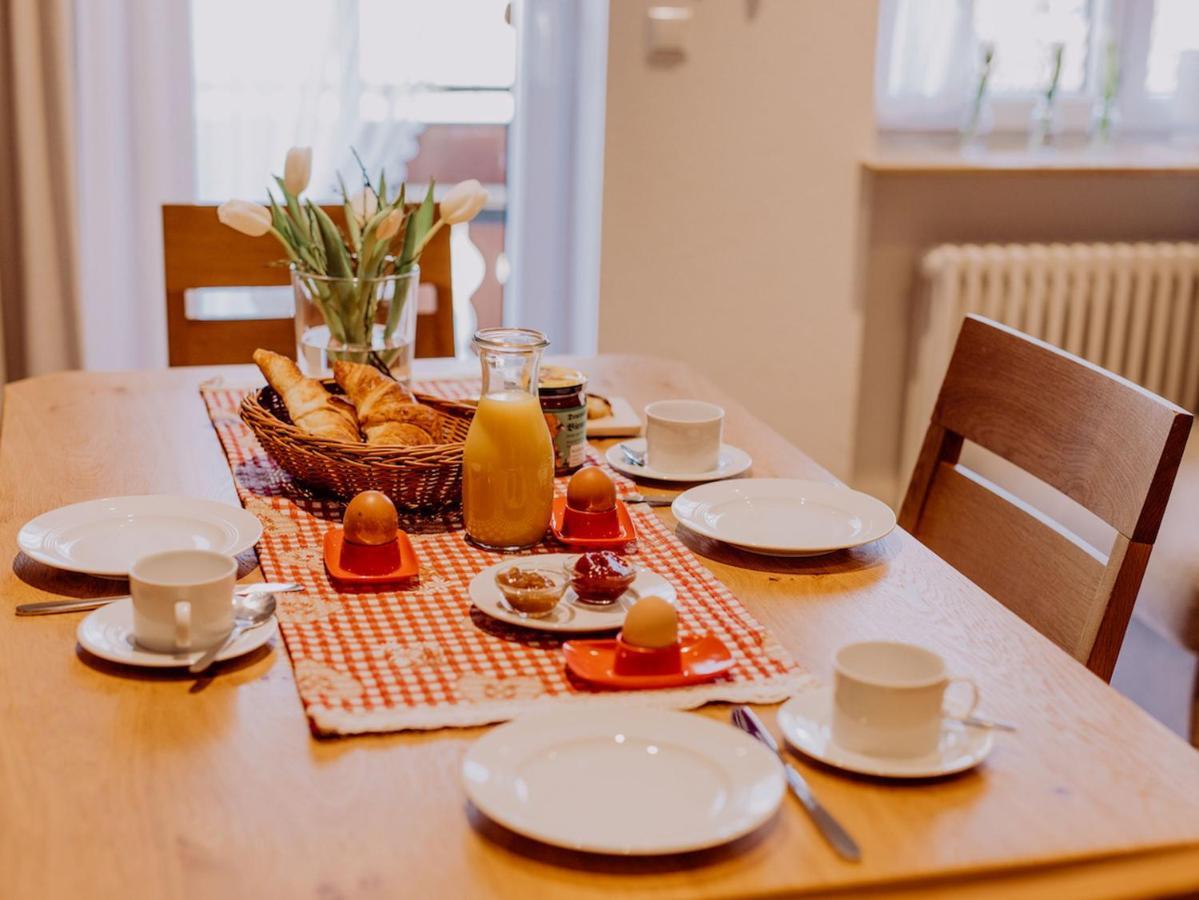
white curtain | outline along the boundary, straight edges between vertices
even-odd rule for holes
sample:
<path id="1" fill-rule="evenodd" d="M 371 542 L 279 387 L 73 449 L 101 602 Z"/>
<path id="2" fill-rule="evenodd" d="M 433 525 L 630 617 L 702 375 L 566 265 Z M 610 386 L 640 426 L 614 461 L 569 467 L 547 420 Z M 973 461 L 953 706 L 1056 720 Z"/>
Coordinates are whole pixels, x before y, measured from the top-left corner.
<path id="1" fill-rule="evenodd" d="M 154 367 L 166 365 L 165 302 L 162 265 L 161 204 L 190 201 L 194 194 L 193 128 L 188 0 L 76 0 L 77 131 L 81 265 L 81 329 L 85 367 L 103 369 Z"/>
<path id="2" fill-rule="evenodd" d="M 0 335 L 0 381 L 76 366 L 80 358 L 77 322 L 77 242 L 74 217 L 76 188 L 72 163 L 72 20 L 69 0 L 0 0 L 0 210 Z"/>

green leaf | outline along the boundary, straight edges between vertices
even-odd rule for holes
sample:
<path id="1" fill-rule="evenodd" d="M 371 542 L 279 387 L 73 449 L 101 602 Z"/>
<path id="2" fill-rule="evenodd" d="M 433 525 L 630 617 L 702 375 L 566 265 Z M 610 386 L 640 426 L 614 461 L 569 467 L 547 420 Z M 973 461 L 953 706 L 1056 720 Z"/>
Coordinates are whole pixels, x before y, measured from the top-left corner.
<path id="1" fill-rule="evenodd" d="M 338 179 L 343 197 L 343 204 L 351 243 L 355 253 L 361 253 L 362 236 L 357 219 L 356 214 L 354 210 L 342 176 L 338 172 Z"/>
<path id="2" fill-rule="evenodd" d="M 326 274 L 333 277 L 351 277 L 352 273 L 349 258 L 343 238 L 336 226 L 324 211 L 309 200 L 307 204 L 314 217 L 319 229 L 324 247 L 326 263 Z"/>
<path id="3" fill-rule="evenodd" d="M 426 196 L 416 211 L 409 217 L 406 230 L 398 268 L 400 272 L 408 271 L 417 260 L 413 258 L 414 251 L 433 224 L 433 219 L 436 205 L 433 198 L 434 184 L 431 180 Z"/>
<path id="4" fill-rule="evenodd" d="M 312 240 L 312 234 L 309 230 L 300 209 L 298 199 L 287 190 L 283 178 L 279 176 L 274 177 L 284 197 L 288 212 L 295 226 L 296 232 L 308 240 Z"/>
<path id="5" fill-rule="evenodd" d="M 377 193 L 380 201 L 380 206 L 385 206 L 387 203 L 385 170 L 381 169 L 380 173 Z"/>

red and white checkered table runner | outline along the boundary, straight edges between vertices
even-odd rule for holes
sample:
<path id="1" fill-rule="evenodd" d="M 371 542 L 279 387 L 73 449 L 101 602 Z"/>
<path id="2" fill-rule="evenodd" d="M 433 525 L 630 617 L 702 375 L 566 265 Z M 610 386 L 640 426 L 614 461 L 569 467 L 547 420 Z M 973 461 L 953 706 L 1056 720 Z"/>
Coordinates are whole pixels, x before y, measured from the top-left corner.
<path id="1" fill-rule="evenodd" d="M 257 553 L 266 579 L 301 583 L 305 591 L 279 595 L 278 617 L 304 706 L 315 732 L 324 735 L 472 726 L 510 719 L 527 710 L 555 704 L 630 704 L 689 709 L 711 701 L 776 702 L 792 694 L 808 676 L 647 507 L 631 506 L 640 539 L 630 554 L 640 565 L 667 578 L 675 586 L 683 633 L 713 633 L 730 648 L 737 664 L 725 678 L 704 685 L 657 691 L 592 691 L 566 677 L 559 636 L 510 626 L 471 608 L 467 586 L 475 573 L 503 558 L 470 545 L 459 527 L 432 534 L 429 521 L 403 522 L 421 561 L 419 584 L 408 589 L 379 592 L 340 592 L 330 583 L 322 560 L 324 531 L 339 524 L 344 507 L 337 501 L 311 499 L 270 459 L 237 413 L 245 390 L 208 386 L 201 393 L 234 475 L 240 500 L 265 526 Z M 477 395 L 478 382 L 439 380 L 414 385 L 419 390 L 453 399 Z M 632 482 L 609 470 L 622 494 L 635 489 Z M 547 544 L 543 552 L 562 551 Z"/>

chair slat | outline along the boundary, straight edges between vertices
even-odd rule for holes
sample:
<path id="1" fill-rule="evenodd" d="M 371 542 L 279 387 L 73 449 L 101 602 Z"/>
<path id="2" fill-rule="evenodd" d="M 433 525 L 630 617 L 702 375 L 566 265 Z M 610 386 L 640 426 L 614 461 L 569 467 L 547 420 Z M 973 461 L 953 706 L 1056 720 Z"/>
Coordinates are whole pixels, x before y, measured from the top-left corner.
<path id="1" fill-rule="evenodd" d="M 215 205 L 163 205 L 164 276 L 167 305 L 169 360 L 171 365 L 200 365 L 248 362 L 255 348 L 262 347 L 292 356 L 296 351 L 293 319 L 219 320 L 196 321 L 186 318 L 184 292 L 193 288 L 278 286 L 291 283 L 288 268 L 279 262 L 285 254 L 272 236 L 251 238 L 218 222 Z M 415 354 L 419 357 L 454 355 L 453 308 L 450 257 L 450 229 L 442 228 L 421 254 L 421 281 L 434 287 L 437 297 L 436 311 L 417 316 Z M 339 226 L 345 223 L 343 206 L 322 207 Z"/>

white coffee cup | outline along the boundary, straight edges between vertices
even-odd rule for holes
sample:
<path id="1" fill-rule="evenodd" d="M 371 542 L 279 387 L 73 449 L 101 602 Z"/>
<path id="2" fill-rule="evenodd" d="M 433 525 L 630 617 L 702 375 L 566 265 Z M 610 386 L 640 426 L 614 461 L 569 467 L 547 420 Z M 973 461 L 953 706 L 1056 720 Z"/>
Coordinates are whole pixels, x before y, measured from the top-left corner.
<path id="1" fill-rule="evenodd" d="M 232 557 L 206 550 L 188 549 L 155 553 L 136 560 L 130 569 L 129 577 L 133 607 L 134 638 L 137 644 L 151 651 L 174 653 L 206 649 L 229 636 L 234 624 L 233 593 L 236 581 L 237 563 Z"/>
<path id="2" fill-rule="evenodd" d="M 646 428 L 646 466 L 665 473 L 705 473 L 717 468 L 722 437 L 724 410 L 715 404 L 693 400 L 662 400 L 645 406 Z"/>
<path id="3" fill-rule="evenodd" d="M 885 641 L 872 641 L 846 645 L 837 652 L 834 663 L 834 695 L 832 733 L 834 741 L 845 749 L 869 755 L 893 757 L 915 757 L 933 752 L 938 747 L 944 715 L 943 704 L 946 689 L 952 682 L 959 681 L 969 685 L 971 697 L 969 709 L 959 715 L 969 715 L 978 703 L 979 691 L 971 679 L 950 677 L 939 654 L 913 644 Z"/>

